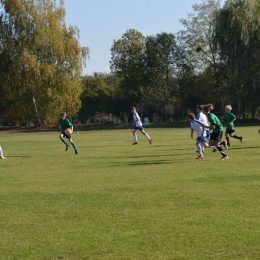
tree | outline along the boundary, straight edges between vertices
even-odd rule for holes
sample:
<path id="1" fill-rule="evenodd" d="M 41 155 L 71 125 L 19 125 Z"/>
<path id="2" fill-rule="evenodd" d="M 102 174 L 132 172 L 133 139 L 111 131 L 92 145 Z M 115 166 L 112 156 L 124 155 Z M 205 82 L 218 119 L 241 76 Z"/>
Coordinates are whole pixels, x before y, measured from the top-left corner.
<path id="1" fill-rule="evenodd" d="M 60 111 L 64 110 L 70 115 L 75 114 L 81 106 L 79 97 L 82 91 L 82 87 L 80 77 L 82 70 L 83 62 L 89 52 L 88 48 L 81 48 L 78 41 L 79 33 L 77 27 L 67 27 L 64 20 L 65 16 L 64 2 L 60 0 L 60 5 L 58 6 L 51 0 L 0 0 L 2 10 L 0 18 L 0 67 L 1 87 L 3 93 L 6 110 L 5 115 L 13 118 L 18 122 L 24 122 L 35 121 L 39 124 L 55 120 Z"/>
<path id="2" fill-rule="evenodd" d="M 121 105 L 124 111 L 130 111 L 131 106 L 135 105 L 137 100 L 140 100 L 141 94 L 141 90 L 143 75 L 144 65 L 143 65 L 145 45 L 145 37 L 139 32 L 130 28 L 126 33 L 122 35 L 122 38 L 118 40 L 114 40 L 113 44 L 111 48 L 111 58 L 110 63 L 111 73 L 118 79 L 119 83 L 119 88 L 120 95 L 118 95 L 118 99 L 120 97 L 121 101 Z"/>
<path id="3" fill-rule="evenodd" d="M 219 47 L 221 56 L 227 65 L 227 71 L 230 76 L 228 92 L 232 104 L 237 107 L 237 110 L 240 115 L 247 116 L 255 116 L 260 110 L 259 100 L 260 90 L 260 74 L 259 70 L 260 66 L 260 34 L 259 30 L 260 22 L 260 2 L 256 0 L 234 0 L 232 1 L 228 1 L 224 7 L 219 13 L 216 20 L 216 33 L 214 38 L 215 44 Z"/>
<path id="4" fill-rule="evenodd" d="M 114 97 L 115 91 L 113 87 L 107 85 L 104 79 L 105 75 L 101 74 L 95 77 L 87 76 L 83 78 L 83 91 L 81 96 L 82 106 L 78 113 L 81 121 L 85 122 L 93 116 L 97 112 L 102 112 L 107 113 L 113 110 L 114 101 Z"/>
<path id="5" fill-rule="evenodd" d="M 216 32 L 216 18 L 220 9 L 220 0 L 205 0 L 200 4 L 193 5 L 194 12 L 188 15 L 188 19 L 182 19 L 181 22 L 187 30 L 180 31 L 177 36 L 179 49 L 186 51 L 186 58 L 188 61 L 189 66 L 193 68 L 195 74 L 199 75 L 206 73 L 208 79 L 212 84 L 208 86 L 207 93 L 210 89 L 210 98 L 207 102 L 213 102 L 216 106 L 216 110 L 220 111 L 224 104 L 226 96 L 224 92 L 227 87 L 227 83 L 225 78 L 223 75 L 225 64 L 221 58 L 218 47 L 214 43 L 214 36 Z M 186 86 L 184 86 L 186 92 L 193 91 L 189 89 L 190 83 Z M 210 76 L 213 80 L 209 80 Z"/>
<path id="6" fill-rule="evenodd" d="M 175 38 L 173 34 L 161 33 L 154 36 L 150 36 L 146 37 L 146 43 L 144 65 L 145 63 L 144 78 L 143 82 L 144 90 L 143 97 L 142 101 L 145 106 L 156 111 L 156 122 L 158 118 L 158 110 L 161 115 L 161 120 L 163 115 L 172 115 L 174 108 L 174 93 L 176 86 L 176 82 L 174 78 L 174 69 L 176 62 L 176 47 Z"/>

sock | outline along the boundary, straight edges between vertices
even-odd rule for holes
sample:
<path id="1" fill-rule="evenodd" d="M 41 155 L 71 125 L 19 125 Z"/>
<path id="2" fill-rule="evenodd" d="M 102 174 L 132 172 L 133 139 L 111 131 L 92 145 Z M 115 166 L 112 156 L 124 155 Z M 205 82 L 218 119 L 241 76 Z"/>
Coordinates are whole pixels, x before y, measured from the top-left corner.
<path id="1" fill-rule="evenodd" d="M 146 133 L 145 135 L 148 140 L 151 140 L 150 136 Z"/>
<path id="2" fill-rule="evenodd" d="M 224 145 L 224 141 L 222 141 L 218 144 L 220 145 Z"/>
<path id="3" fill-rule="evenodd" d="M 217 148 L 219 152 L 220 152 L 223 157 L 227 157 L 226 153 L 224 151 L 221 147 L 219 147 Z"/>
<path id="4" fill-rule="evenodd" d="M 233 138 L 237 139 L 241 139 L 241 137 L 234 135 Z"/>
<path id="5" fill-rule="evenodd" d="M 137 135 L 134 135 L 134 142 L 138 142 L 137 139 Z"/>
<path id="6" fill-rule="evenodd" d="M 75 151 L 76 150 L 77 150 L 75 143 L 72 141 L 71 143 Z"/>
<path id="7" fill-rule="evenodd" d="M 0 158 L 1 158 L 5 157 L 3 155 L 3 151 L 0 145 Z"/>
<path id="8" fill-rule="evenodd" d="M 65 139 L 61 137 L 60 138 L 61 140 L 67 147 L 68 145 Z"/>
<path id="9" fill-rule="evenodd" d="M 217 148 L 214 146 L 210 146 L 209 144 L 205 143 L 206 146 L 204 147 L 209 148 Z"/>
<path id="10" fill-rule="evenodd" d="M 202 156 L 203 158 L 202 147 L 200 143 L 197 145 L 197 148 L 199 156 Z"/>

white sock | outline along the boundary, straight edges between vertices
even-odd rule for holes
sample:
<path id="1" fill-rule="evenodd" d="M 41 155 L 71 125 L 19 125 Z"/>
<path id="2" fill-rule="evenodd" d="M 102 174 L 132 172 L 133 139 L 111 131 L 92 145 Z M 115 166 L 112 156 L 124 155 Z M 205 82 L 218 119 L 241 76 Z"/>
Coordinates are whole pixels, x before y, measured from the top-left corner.
<path id="1" fill-rule="evenodd" d="M 217 148 L 215 146 L 211 146 L 206 143 L 206 148 Z"/>
<path id="2" fill-rule="evenodd" d="M 137 139 L 137 135 L 134 135 L 134 142 L 138 142 Z"/>
<path id="3" fill-rule="evenodd" d="M 202 148 L 201 144 L 198 144 L 197 147 L 197 149 L 200 157 L 201 155 L 203 158 Z"/>
<path id="4" fill-rule="evenodd" d="M 0 158 L 1 158 L 5 157 L 3 155 L 3 151 L 0 145 Z"/>
<path id="5" fill-rule="evenodd" d="M 151 140 L 150 136 L 146 133 L 145 135 L 148 140 Z"/>

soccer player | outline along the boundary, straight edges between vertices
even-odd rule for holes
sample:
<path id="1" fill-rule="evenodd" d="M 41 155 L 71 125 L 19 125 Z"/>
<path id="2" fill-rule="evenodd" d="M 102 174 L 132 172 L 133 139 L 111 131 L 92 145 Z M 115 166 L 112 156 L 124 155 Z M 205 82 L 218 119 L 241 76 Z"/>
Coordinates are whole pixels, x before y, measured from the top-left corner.
<path id="1" fill-rule="evenodd" d="M 0 159 L 6 159 L 3 154 L 3 151 L 0 145 Z"/>
<path id="2" fill-rule="evenodd" d="M 211 129 L 213 130 L 210 137 L 210 141 L 209 145 L 214 145 L 221 154 L 222 156 L 221 160 L 228 160 L 229 158 L 219 144 L 221 141 L 221 140 L 223 133 L 223 126 L 219 119 L 215 114 L 211 113 L 211 110 L 209 105 L 205 105 L 204 107 L 203 105 L 203 110 L 202 110 L 205 115 L 207 115 L 209 123 L 210 123 L 209 129 Z"/>
<path id="3" fill-rule="evenodd" d="M 59 137 L 61 140 L 65 145 L 66 146 L 65 151 L 67 151 L 69 147 L 69 145 L 64 138 L 65 136 L 69 141 L 70 143 L 73 147 L 76 155 L 77 153 L 78 155 L 78 151 L 75 144 L 72 139 L 73 127 L 72 123 L 66 117 L 66 113 L 64 112 L 63 111 L 60 115 L 59 123 L 61 127 L 61 134 L 60 132 Z M 68 128 L 72 129 L 71 130 L 71 134 L 66 134 L 65 131 Z"/>
<path id="4" fill-rule="evenodd" d="M 191 134 L 191 138 L 193 138 L 193 135 L 194 131 L 195 131 L 197 135 L 196 144 L 197 150 L 199 154 L 197 158 L 195 159 L 203 159 L 203 147 L 208 148 L 214 148 L 214 146 L 209 146 L 206 142 L 206 131 L 205 131 L 208 126 L 208 124 L 203 124 L 201 121 L 197 120 L 196 119 L 195 114 L 191 113 L 187 115 L 190 122 Z"/>
<path id="5" fill-rule="evenodd" d="M 208 125 L 208 121 L 207 117 L 202 111 L 203 105 L 197 105 L 196 109 L 197 113 L 197 120 L 198 120 L 204 124 L 204 125 Z M 210 134 L 210 130 L 208 129 L 206 129 L 206 138 L 208 138 L 209 140 Z"/>
<path id="6" fill-rule="evenodd" d="M 231 112 L 232 108 L 231 105 L 227 105 L 225 108 L 225 113 L 224 118 L 227 124 L 226 131 L 225 130 L 226 141 L 227 142 L 223 141 L 219 144 L 225 145 L 226 148 L 230 146 L 230 142 L 229 137 L 236 138 L 234 139 L 239 139 L 242 144 L 243 137 L 241 136 L 234 135 L 235 130 L 234 123 L 235 119 L 236 121 L 236 116 L 232 113 Z"/>
<path id="7" fill-rule="evenodd" d="M 139 130 L 140 130 L 143 135 L 145 135 L 148 140 L 149 140 L 149 144 L 152 144 L 152 140 L 150 136 L 145 132 L 143 127 L 142 124 L 141 120 L 137 112 L 136 107 L 132 107 L 133 118 L 134 122 L 134 126 L 133 133 L 134 141 L 133 145 L 137 145 L 138 143 L 138 141 L 136 131 Z"/>

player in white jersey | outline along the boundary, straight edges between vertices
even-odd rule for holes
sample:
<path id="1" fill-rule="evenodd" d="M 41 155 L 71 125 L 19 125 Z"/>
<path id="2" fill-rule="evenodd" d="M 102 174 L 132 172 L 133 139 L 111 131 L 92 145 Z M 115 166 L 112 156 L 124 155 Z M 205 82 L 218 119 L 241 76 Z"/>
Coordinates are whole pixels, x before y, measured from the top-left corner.
<path id="1" fill-rule="evenodd" d="M 195 114 L 191 113 L 188 116 L 188 118 L 191 124 L 190 129 L 191 127 L 191 138 L 193 138 L 193 135 L 194 131 L 195 131 L 197 135 L 196 144 L 199 155 L 196 159 L 203 159 L 203 147 L 208 148 L 214 148 L 214 146 L 209 146 L 206 142 L 206 129 L 208 128 L 208 124 L 204 124 L 198 120 L 196 119 Z"/>
<path id="2" fill-rule="evenodd" d="M 197 105 L 196 109 L 197 113 L 197 115 L 196 119 L 203 123 L 204 125 L 208 125 L 208 121 L 207 117 L 202 111 L 202 109 L 203 105 Z M 210 135 L 210 130 L 208 129 L 206 129 L 206 138 L 209 139 Z"/>
<path id="3" fill-rule="evenodd" d="M 142 134 L 146 136 L 146 137 L 149 141 L 149 144 L 152 144 L 152 140 L 149 135 L 145 132 L 143 127 L 142 124 L 140 117 L 137 112 L 136 109 L 136 107 L 132 107 L 133 118 L 134 122 L 134 127 L 133 131 L 134 141 L 133 145 L 134 145 L 138 144 L 138 141 L 136 131 L 139 130 L 140 130 Z"/>

